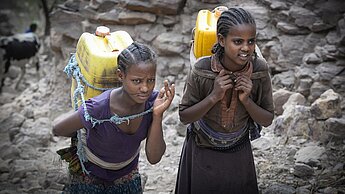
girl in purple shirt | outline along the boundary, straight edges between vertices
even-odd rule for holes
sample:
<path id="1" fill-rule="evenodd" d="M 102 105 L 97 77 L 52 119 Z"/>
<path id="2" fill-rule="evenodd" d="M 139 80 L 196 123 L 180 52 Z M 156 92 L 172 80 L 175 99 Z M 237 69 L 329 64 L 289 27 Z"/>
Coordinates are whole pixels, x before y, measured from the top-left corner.
<path id="1" fill-rule="evenodd" d="M 164 87 L 159 91 L 154 90 L 156 73 L 156 57 L 154 52 L 149 48 L 142 44 L 134 42 L 128 48 L 123 50 L 118 57 L 118 65 L 117 74 L 119 79 L 122 83 L 122 87 L 106 91 L 99 95 L 86 101 L 86 111 L 84 106 L 80 106 L 78 111 L 74 112 L 66 117 L 60 117 L 55 120 L 53 126 L 53 133 L 58 136 L 73 137 L 78 129 L 82 130 L 82 138 L 83 148 L 87 161 L 83 163 L 86 173 L 80 170 L 80 160 L 70 161 L 70 175 L 71 179 L 69 183 L 65 186 L 64 191 L 68 193 L 142 193 L 140 175 L 138 171 L 138 161 L 141 141 L 146 138 L 145 150 L 148 161 L 152 164 L 158 163 L 165 151 L 166 147 L 162 131 L 162 122 L 163 114 L 171 104 L 175 93 L 175 89 L 174 85 L 169 86 L 167 81 L 164 82 Z M 68 152 L 74 153 L 73 157 L 78 159 L 76 152 L 76 146 L 69 148 Z M 91 120 L 85 116 L 85 112 L 89 113 Z M 76 168 L 71 166 L 74 162 L 78 164 Z M 93 119 L 99 122 L 92 122 Z"/>

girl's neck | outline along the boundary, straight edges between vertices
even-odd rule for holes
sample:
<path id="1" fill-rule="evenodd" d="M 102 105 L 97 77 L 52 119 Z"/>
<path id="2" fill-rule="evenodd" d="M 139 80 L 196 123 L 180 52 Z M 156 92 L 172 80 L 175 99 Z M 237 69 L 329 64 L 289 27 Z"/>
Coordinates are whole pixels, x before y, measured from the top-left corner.
<path id="1" fill-rule="evenodd" d="M 122 107 L 120 108 L 115 108 L 122 111 L 120 112 L 124 112 L 129 113 L 141 111 L 141 110 L 145 104 L 146 103 L 137 103 L 134 101 L 132 99 L 128 94 L 128 93 L 124 91 L 122 87 L 121 87 L 112 91 L 111 94 L 110 103 L 112 104 L 116 104 L 117 107 Z"/>
<path id="2" fill-rule="evenodd" d="M 233 64 L 223 56 L 219 58 L 219 60 L 223 67 L 227 70 L 232 72 L 236 72 L 242 70 L 244 68 L 245 68 L 246 65 L 242 66 L 241 65 Z"/>

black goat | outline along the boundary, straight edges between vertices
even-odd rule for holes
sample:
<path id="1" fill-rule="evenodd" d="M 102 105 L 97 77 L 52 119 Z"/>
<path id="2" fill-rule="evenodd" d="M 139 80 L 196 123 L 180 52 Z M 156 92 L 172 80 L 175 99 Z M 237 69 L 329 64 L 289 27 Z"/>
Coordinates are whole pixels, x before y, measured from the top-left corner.
<path id="1" fill-rule="evenodd" d="M 2 57 L 0 72 L 1 83 L 0 84 L 0 93 L 2 87 L 4 84 L 5 77 L 12 63 L 16 63 L 21 69 L 21 75 L 14 89 L 18 89 L 18 86 L 25 74 L 25 65 L 29 62 L 35 63 L 37 72 L 39 69 L 39 63 L 38 56 L 36 55 L 40 47 L 40 42 L 38 37 L 33 31 L 29 31 L 21 34 L 16 34 L 12 36 L 4 37 L 0 37 L 0 45 Z"/>

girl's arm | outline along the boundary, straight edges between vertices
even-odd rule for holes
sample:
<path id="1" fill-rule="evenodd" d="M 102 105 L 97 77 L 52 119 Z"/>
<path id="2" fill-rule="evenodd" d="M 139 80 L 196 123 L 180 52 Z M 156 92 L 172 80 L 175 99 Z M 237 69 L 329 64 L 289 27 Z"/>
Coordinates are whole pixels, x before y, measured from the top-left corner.
<path id="1" fill-rule="evenodd" d="M 193 122 L 198 120 L 204 116 L 216 103 L 216 102 L 220 101 L 213 95 L 211 94 L 204 98 L 203 100 L 192 106 L 180 111 L 179 112 L 180 121 L 185 125 L 186 125 Z"/>
<path id="2" fill-rule="evenodd" d="M 266 110 L 258 105 L 249 97 L 252 87 L 252 82 L 250 78 L 245 76 L 241 76 L 237 78 L 236 82 L 235 89 L 239 91 L 239 99 L 253 120 L 259 124 L 265 126 L 265 127 L 269 126 L 272 122 L 274 117 L 273 113 L 267 110 Z M 271 94 L 267 94 L 265 95 L 269 95 Z"/>
<path id="3" fill-rule="evenodd" d="M 174 97 L 175 93 L 175 87 L 173 84 L 169 89 L 168 83 L 166 80 L 164 83 L 164 88 L 161 89 L 154 103 L 153 115 L 153 119 L 150 128 L 149 127 L 146 143 L 145 149 L 147 158 L 148 160 L 151 164 L 155 164 L 159 162 L 165 151 L 166 147 L 166 145 L 163 136 L 162 125 L 163 113 L 167 110 L 171 103 Z"/>
<path id="4" fill-rule="evenodd" d="M 224 97 L 226 91 L 231 88 L 233 87 L 232 80 L 231 80 L 229 75 L 226 70 L 221 70 L 220 72 L 215 79 L 214 84 L 214 86 L 212 92 L 205 98 L 199 102 L 183 110 L 179 111 L 179 114 L 181 122 L 185 125 L 198 120 L 204 116 L 214 105 Z M 202 90 L 202 88 L 199 89 Z"/>
<path id="5" fill-rule="evenodd" d="M 74 112 L 61 115 L 54 120 L 53 123 L 53 134 L 58 136 L 71 137 L 75 134 L 76 131 L 84 127 L 79 116 L 79 115 L 78 111 L 74 111 Z"/>
<path id="6" fill-rule="evenodd" d="M 259 124 L 266 127 L 270 125 L 271 125 L 272 122 L 274 117 L 274 114 L 264 109 L 259 106 L 250 98 L 243 102 L 242 103 L 253 120 Z"/>
<path id="7" fill-rule="evenodd" d="M 150 128 L 148 132 L 145 149 L 146 155 L 148 160 L 151 164 L 155 164 L 159 162 L 165 151 L 166 147 L 166 145 L 163 137 L 162 126 L 162 116 L 155 115 L 154 114 L 152 123 Z"/>

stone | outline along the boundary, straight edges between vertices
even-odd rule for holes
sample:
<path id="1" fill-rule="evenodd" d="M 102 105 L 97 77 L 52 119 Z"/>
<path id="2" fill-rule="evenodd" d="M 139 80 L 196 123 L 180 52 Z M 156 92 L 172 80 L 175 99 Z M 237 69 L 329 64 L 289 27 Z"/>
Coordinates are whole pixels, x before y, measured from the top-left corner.
<path id="1" fill-rule="evenodd" d="M 10 130 L 8 129 L 19 127 L 24 123 L 25 119 L 26 118 L 22 115 L 17 113 L 13 113 L 12 115 L 3 120 L 0 124 L 0 130 L 4 132 Z"/>
<path id="2" fill-rule="evenodd" d="M 284 22 L 278 22 L 276 26 L 277 28 L 287 34 L 295 35 L 299 35 L 308 34 L 309 32 L 310 31 L 306 28 L 303 28 L 296 26 L 293 24 L 288 23 Z"/>
<path id="3" fill-rule="evenodd" d="M 95 18 L 97 21 L 98 22 L 103 24 L 104 25 L 111 25 L 118 24 L 120 23 L 118 19 L 120 12 L 120 11 L 116 9 L 113 9 L 108 12 L 100 13 L 97 14 Z"/>
<path id="4" fill-rule="evenodd" d="M 187 50 L 189 41 L 189 39 L 185 36 L 176 33 L 166 32 L 168 33 L 163 33 L 158 36 L 153 42 L 153 44 L 157 49 L 159 54 L 168 56 L 175 55 L 181 53 L 182 53 Z"/>
<path id="5" fill-rule="evenodd" d="M 85 19 L 77 12 L 71 12 L 63 10 L 58 10 L 51 14 L 50 19 L 52 26 L 56 32 L 63 35 L 71 38 L 77 40 L 81 36 L 82 32 L 82 27 L 81 22 Z M 74 23 L 74 26 L 69 24 Z"/>
<path id="6" fill-rule="evenodd" d="M 296 105 L 305 105 L 306 101 L 305 97 L 299 93 L 293 93 L 288 99 L 286 103 L 284 104 L 282 108 L 285 110 L 286 109 L 289 107 L 294 107 Z"/>
<path id="7" fill-rule="evenodd" d="M 295 159 L 296 159 L 295 162 L 297 163 L 301 163 L 306 164 L 312 167 L 316 167 L 321 166 L 321 158 L 324 153 L 325 155 L 326 149 L 323 147 L 321 147 L 316 145 L 314 146 L 307 146 L 300 149 L 296 152 Z"/>
<path id="8" fill-rule="evenodd" d="M 293 90 L 293 89 L 295 85 L 295 80 L 296 80 L 294 76 L 294 72 L 290 70 L 290 71 L 283 72 L 278 74 L 274 75 L 272 79 L 272 83 L 277 87 L 282 88 L 284 88 L 288 90 Z"/>
<path id="9" fill-rule="evenodd" d="M 289 11 L 290 13 L 291 19 L 292 17 L 295 21 L 295 23 L 297 26 L 304 27 L 311 27 L 318 19 L 315 13 L 307 9 L 300 7 L 295 6 L 291 6 Z"/>
<path id="10" fill-rule="evenodd" d="M 150 23 L 154 23 L 156 20 L 156 15 L 148 13 L 134 12 L 121 12 L 118 16 L 118 20 L 120 24 L 125 25 L 134 25 Z"/>
<path id="11" fill-rule="evenodd" d="M 312 117 L 313 115 L 316 119 L 325 120 L 332 117 L 341 117 L 342 113 L 341 106 L 340 108 L 341 96 L 337 93 L 335 93 L 332 89 L 328 89 L 330 90 L 325 91 L 320 97 L 312 103 L 310 111 L 311 111 Z"/>
<path id="12" fill-rule="evenodd" d="M 280 89 L 275 92 L 273 92 L 273 99 L 275 110 L 275 114 L 277 115 L 281 115 L 283 112 L 284 111 L 283 106 L 287 101 L 289 98 L 289 97 L 294 93 L 288 90 L 282 89 Z"/>
<path id="13" fill-rule="evenodd" d="M 296 85 L 297 87 L 296 92 L 297 92 L 303 95 L 304 96 L 309 96 L 310 94 L 310 88 L 313 83 L 313 80 L 310 78 L 301 78 L 303 79 L 299 79 L 297 84 Z"/>
<path id="14" fill-rule="evenodd" d="M 330 118 L 325 121 L 325 125 L 326 129 L 325 130 L 330 133 L 330 138 L 331 140 L 336 142 L 339 144 L 340 144 L 343 142 L 341 141 L 345 139 L 345 117 L 341 117 L 343 118 Z"/>
<path id="15" fill-rule="evenodd" d="M 322 93 L 323 93 L 330 88 L 325 84 L 321 82 L 316 81 L 316 82 L 313 83 L 310 88 L 310 94 L 308 98 L 308 101 L 313 102 L 318 98 L 320 97 Z"/>
<path id="16" fill-rule="evenodd" d="M 1 150 L 0 155 L 1 159 L 5 160 L 8 159 L 14 159 L 18 158 L 20 153 L 19 149 L 15 146 L 11 145 L 11 143 L 9 142 L 2 142 L 1 146 L 0 147 L 0 152 Z"/>
<path id="17" fill-rule="evenodd" d="M 298 177 L 304 178 L 305 177 L 309 177 L 314 174 L 314 169 L 308 165 L 301 163 L 295 163 L 294 170 L 293 174 Z"/>
<path id="18" fill-rule="evenodd" d="M 270 186 L 266 189 L 262 192 L 264 193 L 267 194 L 295 194 L 296 191 L 295 190 L 292 186 L 287 185 L 283 184 L 275 184 L 271 186 Z"/>
<path id="19" fill-rule="evenodd" d="M 147 12 L 152 13 L 158 15 L 176 15 L 181 12 L 183 7 L 185 3 L 185 1 L 179 0 L 169 0 L 149 1 L 145 1 L 135 0 L 127 1 L 124 0 L 125 4 L 125 6 L 124 7 L 130 10 L 143 12 Z"/>
<path id="20" fill-rule="evenodd" d="M 258 149 L 257 150 L 265 151 L 268 150 L 272 147 L 274 147 L 274 146 L 270 140 L 270 139 L 263 137 L 256 139 L 251 142 L 252 144 L 252 149 L 254 150 Z"/>
<path id="21" fill-rule="evenodd" d="M 272 2 L 272 4 L 270 6 L 271 9 L 274 10 L 287 10 L 288 8 L 287 4 L 285 2 L 275 1 L 276 2 Z"/>
<path id="22" fill-rule="evenodd" d="M 326 23 L 322 20 L 321 19 L 317 19 L 312 25 L 310 28 L 311 31 L 314 32 L 319 32 L 331 29 L 331 28 L 335 27 L 335 24 L 330 24 Z"/>
<path id="23" fill-rule="evenodd" d="M 322 61 L 321 57 L 320 57 L 315 53 L 308 53 L 304 55 L 303 60 L 306 64 L 320 64 Z"/>
<path id="24" fill-rule="evenodd" d="M 334 63 L 328 62 L 323 62 L 316 67 L 316 71 L 318 72 L 320 77 L 319 78 L 317 81 L 321 81 L 328 82 L 330 81 L 337 75 L 342 71 L 344 70 L 344 67 L 338 66 L 337 67 Z"/>

